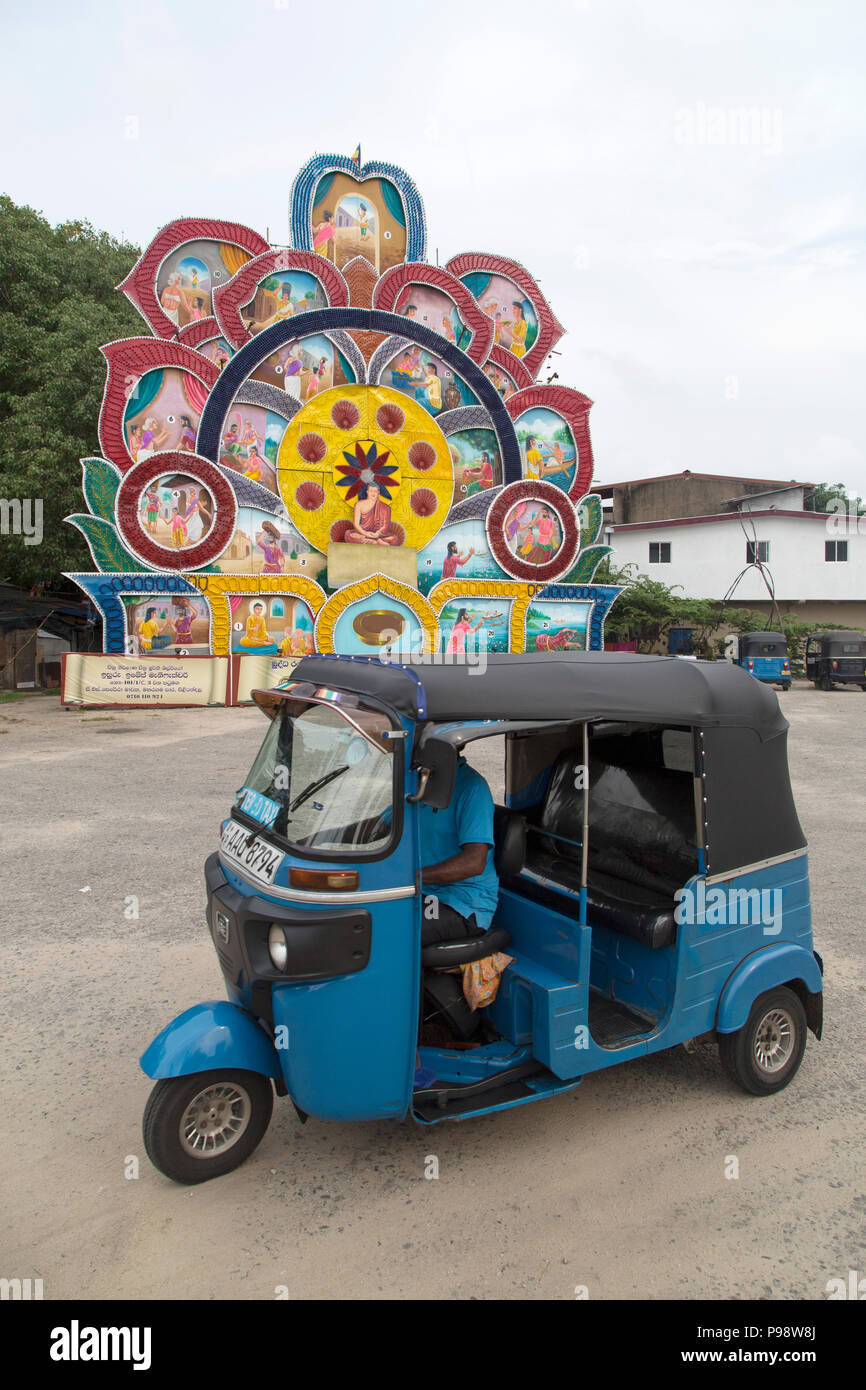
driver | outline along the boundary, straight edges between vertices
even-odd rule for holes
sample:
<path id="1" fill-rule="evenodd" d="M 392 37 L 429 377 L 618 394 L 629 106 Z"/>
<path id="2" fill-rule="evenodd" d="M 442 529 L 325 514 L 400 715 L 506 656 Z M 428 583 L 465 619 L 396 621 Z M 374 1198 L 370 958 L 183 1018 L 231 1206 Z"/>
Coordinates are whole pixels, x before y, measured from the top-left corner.
<path id="1" fill-rule="evenodd" d="M 493 863 L 493 798 L 486 780 L 461 757 L 458 761 L 453 795 L 447 808 L 437 810 L 421 803 L 422 886 L 424 893 L 421 946 L 483 934 L 490 926 L 498 901 L 498 879 Z"/>

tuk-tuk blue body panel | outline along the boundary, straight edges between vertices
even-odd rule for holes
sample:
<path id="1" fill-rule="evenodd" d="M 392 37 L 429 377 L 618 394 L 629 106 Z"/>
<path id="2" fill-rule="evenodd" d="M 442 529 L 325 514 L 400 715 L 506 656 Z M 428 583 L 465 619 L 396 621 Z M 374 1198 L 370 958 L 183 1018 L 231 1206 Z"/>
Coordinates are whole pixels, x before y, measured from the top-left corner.
<path id="1" fill-rule="evenodd" d="M 280 1063 L 272 1041 L 252 1016 L 237 1005 L 224 1000 L 198 1004 L 178 1016 L 153 1040 L 139 1060 L 146 1075 L 155 1079 L 184 1076 L 209 1070 L 235 1068 L 257 1072 L 276 1079 L 281 1076 Z"/>
<path id="2" fill-rule="evenodd" d="M 677 983 L 677 1006 L 676 1041 L 684 1041 L 715 1028 L 720 996 L 742 961 L 772 946 L 787 945 L 797 954 L 797 960 L 814 961 L 812 954 L 811 910 L 809 889 L 808 858 L 805 853 L 787 861 L 708 883 L 695 878 L 688 886 L 696 920 L 678 924 L 678 958 L 675 969 Z M 775 979 L 755 990 L 748 1007 L 762 990 L 786 980 Z M 711 896 L 720 889 L 725 900 Z M 793 970 L 788 979 L 796 978 L 801 972 Z M 720 924 L 716 919 L 721 911 L 725 918 Z"/>
<path id="3" fill-rule="evenodd" d="M 799 980 L 811 994 L 821 994 L 823 986 L 821 970 L 813 952 L 791 943 L 781 943 L 760 949 L 741 963 L 726 983 L 719 1002 L 716 1026 L 717 1031 L 724 1033 L 736 1031 L 744 1026 L 756 997 L 775 986 Z"/>
<path id="4" fill-rule="evenodd" d="M 736 663 L 744 669 L 757 680 L 767 683 L 775 684 L 784 683 L 789 684 L 791 680 L 790 664 L 788 660 L 781 658 L 756 657 L 740 660 Z"/>
<path id="5" fill-rule="evenodd" d="M 371 956 L 364 971 L 319 983 L 275 985 L 272 996 L 274 1026 L 286 1028 L 279 1054 L 285 1083 L 298 1108 L 319 1118 L 342 1121 L 383 1118 L 400 1119 L 406 1114 L 412 1092 L 420 989 L 419 929 L 415 922 L 417 902 L 413 899 L 377 904 Z"/>
<path id="6" fill-rule="evenodd" d="M 683 912 L 674 944 L 653 950 L 592 921 L 582 928 L 576 920 L 577 894 L 564 894 L 561 914 L 503 889 L 496 921 L 511 932 L 513 962 L 489 1011 L 492 1023 L 517 1043 L 535 1044 L 535 1054 L 557 1077 L 575 1078 L 631 1058 L 686 1042 L 714 1030 L 733 1031 L 742 1026 L 757 996 L 778 984 L 799 979 L 812 994 L 822 991 L 821 972 L 813 954 L 807 855 L 708 884 L 702 875 L 685 886 L 685 901 L 693 910 Z M 619 1047 L 600 1046 L 589 1033 L 589 986 L 603 996 L 616 999 L 647 1019 L 646 1033 Z M 720 905 L 714 890 L 724 894 L 726 921 L 719 926 L 712 920 Z M 575 918 L 569 915 L 569 897 L 575 903 Z"/>

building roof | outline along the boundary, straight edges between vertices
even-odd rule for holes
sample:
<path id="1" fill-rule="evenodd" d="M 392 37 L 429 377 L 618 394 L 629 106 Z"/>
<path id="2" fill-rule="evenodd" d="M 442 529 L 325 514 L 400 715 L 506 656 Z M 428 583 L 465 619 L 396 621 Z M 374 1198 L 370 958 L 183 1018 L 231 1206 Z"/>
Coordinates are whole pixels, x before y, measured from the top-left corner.
<path id="1" fill-rule="evenodd" d="M 43 628 L 53 635 L 67 637 L 72 629 L 84 627 L 90 610 L 88 603 L 63 596 L 35 598 L 28 593 L 8 585 L 0 585 L 0 630 L 31 630 Z"/>
<path id="2" fill-rule="evenodd" d="M 690 470 L 683 470 L 682 472 L 645 478 L 639 478 L 611 483 L 594 482 L 592 486 L 593 490 L 628 487 L 641 484 L 659 482 L 683 477 L 709 479 L 737 482 L 748 484 L 761 484 L 771 490 L 781 490 L 793 487 L 811 488 L 817 484 L 795 480 L 777 480 L 697 472 Z"/>
<path id="3" fill-rule="evenodd" d="M 787 492 L 792 490 L 801 488 L 805 489 L 812 486 L 811 484 L 795 483 L 781 484 L 777 487 L 756 492 L 738 495 L 724 500 L 731 503 L 740 503 L 754 500 L 754 499 L 767 497 L 776 495 L 781 492 Z"/>

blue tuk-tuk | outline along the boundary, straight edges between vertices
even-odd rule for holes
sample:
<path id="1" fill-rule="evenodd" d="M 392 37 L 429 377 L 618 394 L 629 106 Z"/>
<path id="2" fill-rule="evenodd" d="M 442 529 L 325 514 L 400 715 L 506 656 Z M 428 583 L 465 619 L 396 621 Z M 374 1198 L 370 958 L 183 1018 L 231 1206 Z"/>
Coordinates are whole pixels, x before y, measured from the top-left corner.
<path id="1" fill-rule="evenodd" d="M 768 684 L 779 684 L 784 691 L 791 689 L 791 670 L 786 638 L 783 633 L 764 631 L 740 634 L 739 641 L 737 663 L 757 679 Z"/>
<path id="2" fill-rule="evenodd" d="M 749 1092 L 766 1097 L 787 1085 L 800 1065 L 808 1030 L 822 1034 L 822 965 L 812 946 L 807 851 L 788 780 L 785 722 L 775 694 L 731 664 L 594 652 L 487 658 L 486 668 L 318 655 L 300 661 L 289 683 L 254 695 L 270 722 L 260 750 L 205 869 L 208 923 L 229 999 L 198 1004 L 176 1018 L 148 1047 L 140 1064 L 156 1082 L 144 1113 L 144 1144 L 153 1163 L 175 1181 L 196 1184 L 243 1163 L 268 1128 L 274 1094 L 290 1097 L 300 1117 L 341 1121 L 412 1118 L 423 1125 L 469 1118 L 569 1092 L 589 1073 L 682 1043 L 716 1039 L 725 1069 Z M 482 934 L 421 947 L 424 906 L 422 819 L 450 802 L 465 748 L 495 736 L 504 761 L 504 803 L 495 810 L 494 855 L 499 881 L 498 908 Z M 499 954 L 510 958 L 487 1007 L 470 1009 L 463 991 L 464 967 Z"/>

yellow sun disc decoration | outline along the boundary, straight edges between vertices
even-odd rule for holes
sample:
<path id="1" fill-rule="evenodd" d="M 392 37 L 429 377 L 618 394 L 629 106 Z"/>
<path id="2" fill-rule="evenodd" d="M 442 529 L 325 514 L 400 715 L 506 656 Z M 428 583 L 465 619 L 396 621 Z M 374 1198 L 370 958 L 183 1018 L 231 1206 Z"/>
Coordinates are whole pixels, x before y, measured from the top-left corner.
<path id="1" fill-rule="evenodd" d="M 442 527 L 452 503 L 454 483 L 452 459 L 443 433 L 423 406 L 398 392 L 381 386 L 348 385 L 323 392 L 301 408 L 289 425 L 280 444 L 277 465 L 280 492 L 294 525 L 316 550 L 326 553 L 329 542 L 363 543 L 384 547 L 406 546 L 421 550 Z"/>

